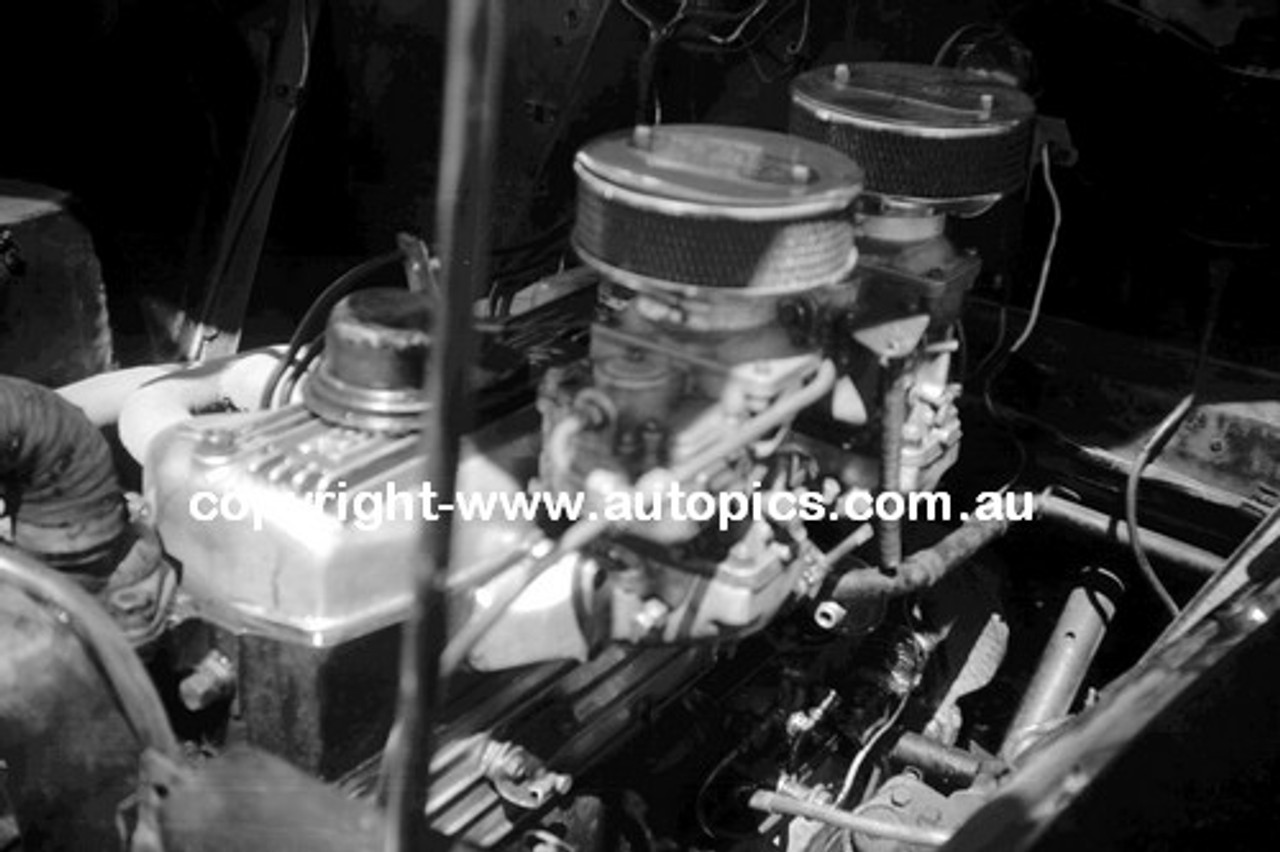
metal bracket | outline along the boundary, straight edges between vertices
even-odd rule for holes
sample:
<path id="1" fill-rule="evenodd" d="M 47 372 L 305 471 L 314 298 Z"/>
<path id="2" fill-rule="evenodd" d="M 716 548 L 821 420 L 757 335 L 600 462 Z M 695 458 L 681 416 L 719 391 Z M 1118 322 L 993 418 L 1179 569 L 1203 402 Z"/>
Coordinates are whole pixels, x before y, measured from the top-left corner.
<path id="1" fill-rule="evenodd" d="M 179 333 L 178 349 L 190 362 L 232 355 L 238 350 L 244 317 L 255 280 L 273 204 L 297 116 L 299 105 L 305 94 L 312 60 L 311 54 L 321 6 L 318 0 L 288 0 L 288 10 L 271 77 L 267 82 L 246 145 L 246 153 L 208 280 L 203 302 L 194 321 L 187 320 Z"/>

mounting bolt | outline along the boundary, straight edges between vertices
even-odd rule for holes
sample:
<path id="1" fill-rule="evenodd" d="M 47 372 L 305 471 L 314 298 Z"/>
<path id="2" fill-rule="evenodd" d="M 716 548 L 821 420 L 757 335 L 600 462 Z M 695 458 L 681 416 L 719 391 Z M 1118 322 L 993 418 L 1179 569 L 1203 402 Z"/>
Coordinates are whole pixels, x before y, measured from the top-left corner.
<path id="1" fill-rule="evenodd" d="M 634 620 L 643 635 L 648 635 L 656 632 L 662 628 L 671 609 L 662 601 L 656 598 L 649 598 L 642 605 Z"/>
<path id="2" fill-rule="evenodd" d="M 832 630 L 836 628 L 844 621 L 848 614 L 847 609 L 842 605 L 834 601 L 824 601 L 815 608 L 813 619 L 818 626 L 825 630 Z"/>
<path id="3" fill-rule="evenodd" d="M 196 666 L 192 673 L 180 682 L 179 691 L 183 705 L 192 712 L 197 712 L 205 709 L 222 700 L 229 698 L 234 694 L 236 683 L 236 675 L 234 664 L 226 655 L 215 649 L 209 652 Z"/>
<path id="4" fill-rule="evenodd" d="M 109 600 L 109 608 L 117 618 L 130 618 L 147 614 L 154 605 L 156 599 L 149 589 L 138 587 L 126 587 L 111 593 Z"/>
<path id="5" fill-rule="evenodd" d="M 196 451 L 203 461 L 214 463 L 223 461 L 230 457 L 236 450 L 238 441 L 237 434 L 232 430 L 221 428 L 217 428 L 204 431 L 197 446 Z"/>
<path id="6" fill-rule="evenodd" d="M 936 826 L 942 824 L 943 815 L 942 811 L 936 807 L 929 806 L 923 809 L 919 814 L 916 822 L 921 825 Z"/>
<path id="7" fill-rule="evenodd" d="M 646 125 L 638 125 L 633 129 L 632 138 L 632 145 L 637 148 L 650 151 L 653 149 L 653 130 L 652 126 Z"/>

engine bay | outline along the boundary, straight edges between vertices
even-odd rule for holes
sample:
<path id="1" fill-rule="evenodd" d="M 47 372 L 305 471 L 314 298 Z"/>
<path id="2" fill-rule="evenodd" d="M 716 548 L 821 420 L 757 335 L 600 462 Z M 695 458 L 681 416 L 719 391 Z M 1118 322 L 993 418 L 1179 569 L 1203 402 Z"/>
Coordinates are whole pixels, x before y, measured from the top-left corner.
<path id="1" fill-rule="evenodd" d="M 1125 798 L 1129 755 L 1197 750 L 1200 704 L 1249 704 L 1245 675 L 1214 686 L 1224 666 L 1248 667 L 1275 627 L 1280 439 L 1269 372 L 1209 358 L 1225 280 L 1213 279 L 1197 353 L 1141 352 L 1111 373 L 1109 333 L 1040 315 L 1063 213 L 1054 177 L 1069 152 L 1018 79 L 940 62 L 848 61 L 812 65 L 789 78 L 786 131 L 707 121 L 665 122 L 653 96 L 637 123 L 592 136 L 572 152 L 571 260 L 495 297 L 475 298 L 474 277 L 488 281 L 488 217 L 504 198 L 487 174 L 500 136 L 484 108 L 502 59 L 493 4 L 452 4 L 437 226 L 430 243 L 402 232 L 394 249 L 350 269 L 314 299 L 286 342 L 222 354 L 218 334 L 186 338 L 194 358 L 97 374 L 57 389 L 0 375 L 0 461 L 6 541 L 0 550 L 0 849 L 227 849 L 764 850 L 826 852 L 1057 848 L 1169 848 L 1164 832 L 1218 825 L 1176 795 L 1194 799 L 1194 760 L 1167 770 L 1171 803 L 1088 817 Z M 1032 301 L 1022 310 L 978 293 L 990 274 L 972 229 L 1015 220 L 1033 196 L 1051 213 Z M 1174 373 L 1186 396 L 1133 392 L 1123 370 Z M 685 4 L 664 29 L 651 19 L 651 50 L 677 29 Z M 1123 441 L 1098 438 L 1128 415 Z"/>

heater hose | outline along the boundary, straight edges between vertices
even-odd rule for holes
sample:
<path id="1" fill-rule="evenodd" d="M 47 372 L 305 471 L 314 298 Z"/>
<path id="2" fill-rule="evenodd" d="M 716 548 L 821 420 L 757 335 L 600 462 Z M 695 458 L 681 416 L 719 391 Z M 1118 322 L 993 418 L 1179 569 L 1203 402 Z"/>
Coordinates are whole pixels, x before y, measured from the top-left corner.
<path id="1" fill-rule="evenodd" d="M 107 441 L 81 410 L 49 389 L 20 378 L 0 376 L 0 484 L 5 500 L 5 510 L 13 522 L 14 543 L 58 568 L 77 568 L 96 563 L 113 550 L 126 528 L 126 507 Z"/>

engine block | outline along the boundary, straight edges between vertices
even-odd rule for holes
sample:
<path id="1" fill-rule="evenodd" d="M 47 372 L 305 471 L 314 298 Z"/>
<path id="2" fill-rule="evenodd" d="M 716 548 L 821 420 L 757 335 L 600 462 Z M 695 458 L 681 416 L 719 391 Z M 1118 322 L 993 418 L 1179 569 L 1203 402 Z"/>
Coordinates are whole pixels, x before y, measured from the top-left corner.
<path id="1" fill-rule="evenodd" d="M 874 240 L 855 243 L 861 172 L 841 154 L 804 139 L 736 128 L 674 126 L 642 129 L 594 142 L 577 157 L 580 208 L 574 246 L 597 276 L 594 319 L 585 350 L 547 366 L 529 405 L 503 413 L 468 437 L 455 495 L 434 495 L 437 511 L 469 494 L 505 497 L 482 519 L 430 513 L 418 424 L 428 402 L 420 389 L 431 347 L 429 302 L 423 294 L 372 289 L 349 295 L 330 316 L 323 360 L 304 385 L 303 403 L 272 411 L 196 418 L 156 440 L 146 466 L 146 491 L 165 551 L 183 568 L 176 617 L 207 629 L 174 632 L 187 668 L 183 696 L 193 710 L 230 698 L 247 715 L 249 738 L 355 789 L 367 783 L 388 718 L 370 712 L 366 730 L 344 733 L 348 747 L 331 754 L 325 720 L 341 717 L 339 672 L 392 671 L 382 660 L 408 605 L 421 521 L 456 523 L 450 580 L 453 632 L 505 605 L 461 661 L 463 682 L 437 762 L 440 797 L 430 808 L 442 830 L 494 844 L 530 813 L 549 803 L 609 750 L 605 743 L 635 723 L 617 695 L 659 707 L 706 673 L 715 647 L 757 634 L 788 610 L 812 605 L 834 564 L 811 539 L 804 519 L 760 508 L 779 495 L 808 500 L 824 512 L 844 493 L 882 487 L 880 433 L 890 364 L 904 405 L 897 488 L 926 487 L 951 463 L 958 441 L 946 345 L 971 266 L 962 257 L 945 275 L 884 259 Z M 559 748 L 538 737 L 544 698 L 579 720 L 582 734 Z M 753 508 L 733 517 L 679 515 L 667 495 Z M 548 512 L 549 501 L 518 518 L 499 511 L 517 498 L 568 499 L 573 517 Z M 305 726 L 315 737 L 288 733 L 289 706 L 306 690 L 318 707 Z M 595 530 L 582 545 L 560 552 L 555 541 L 577 523 Z M 873 630 L 882 612 L 874 607 L 844 622 Z M 365 688 L 390 707 L 386 678 Z M 856 540 L 858 528 L 840 520 L 831 527 Z"/>

